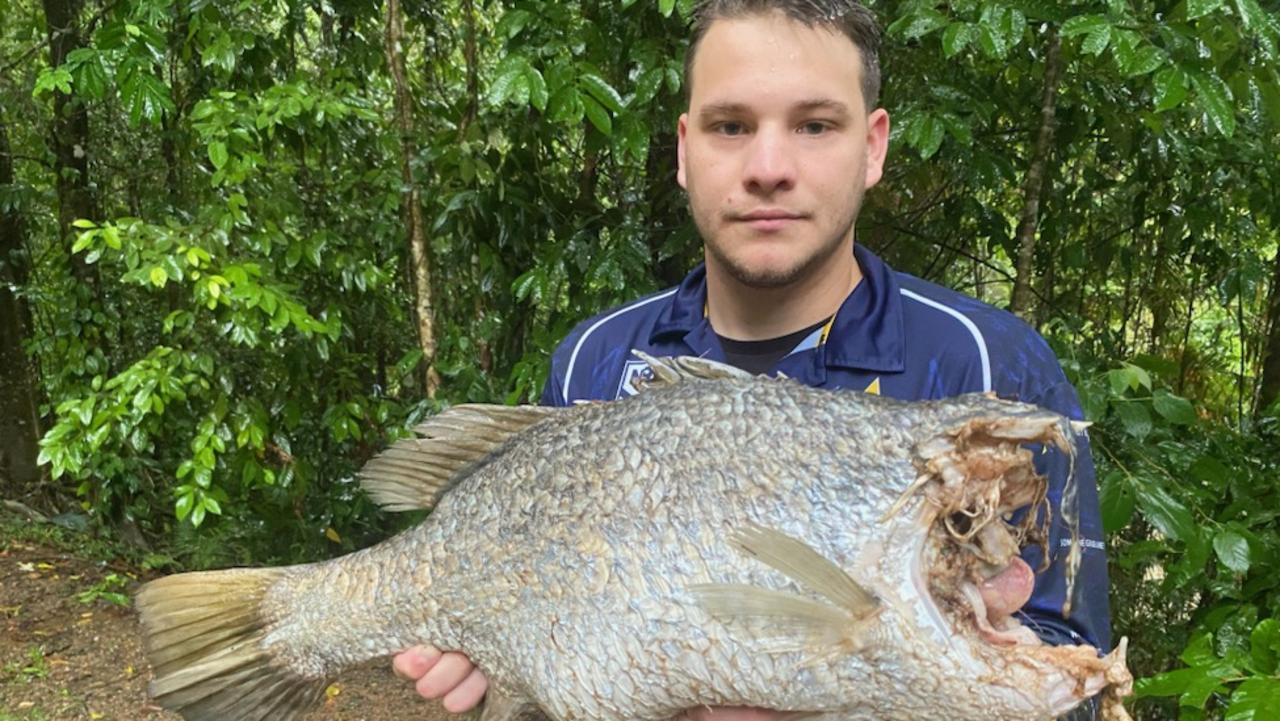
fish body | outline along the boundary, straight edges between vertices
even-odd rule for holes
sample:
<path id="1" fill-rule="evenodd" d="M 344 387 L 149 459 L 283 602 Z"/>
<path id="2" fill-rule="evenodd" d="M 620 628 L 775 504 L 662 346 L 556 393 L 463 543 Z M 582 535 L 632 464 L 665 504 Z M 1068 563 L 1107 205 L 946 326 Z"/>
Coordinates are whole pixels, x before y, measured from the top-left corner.
<path id="1" fill-rule="evenodd" d="M 152 695 L 194 721 L 292 719 L 342 668 L 419 643 L 465 652 L 491 679 L 485 721 L 502 721 L 533 709 L 557 721 L 660 720 L 701 705 L 750 705 L 840 719 L 1046 719 L 1104 690 L 1117 717 L 1130 681 L 1121 650 L 1103 659 L 1089 646 L 1054 648 L 1042 645 L 1024 627 L 990 628 L 974 586 L 1040 532 L 1035 513 L 1014 527 L 1003 520 L 1013 508 L 1043 503 L 1046 482 L 1033 470 L 1026 442 L 1073 447 L 1070 422 L 1042 409 L 979 395 L 916 404 L 750 376 L 699 360 L 650 360 L 659 380 L 632 399 L 562 408 L 458 407 L 425 424 L 421 440 L 401 441 L 361 473 L 372 494 L 391 509 L 435 505 L 425 522 L 379 545 L 328 562 L 283 568 L 184 574 L 151 583 L 137 599 L 156 673 Z"/>

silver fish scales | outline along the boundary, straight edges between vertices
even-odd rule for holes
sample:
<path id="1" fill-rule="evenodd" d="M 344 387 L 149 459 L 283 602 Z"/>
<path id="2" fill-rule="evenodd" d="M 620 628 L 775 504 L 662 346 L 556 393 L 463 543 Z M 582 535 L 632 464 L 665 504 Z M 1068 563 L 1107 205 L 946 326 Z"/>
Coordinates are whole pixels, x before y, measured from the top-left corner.
<path id="1" fill-rule="evenodd" d="M 1043 540 L 1043 514 L 1029 513 L 1015 526 L 1004 520 L 1013 509 L 1044 504 L 1046 483 L 1034 470 L 1027 442 L 1074 448 L 1072 423 L 1043 409 L 980 395 L 910 404 L 860 393 L 814 390 L 790 381 L 751 377 L 722 365 L 692 359 L 647 359 L 656 374 L 649 388 L 627 400 L 568 408 L 461 406 L 442 413 L 366 466 L 361 478 L 374 498 L 393 511 L 435 506 L 423 524 L 371 548 L 323 563 L 274 569 L 245 569 L 177 575 L 147 584 L 136 598 L 155 675 L 151 694 L 192 721 L 288 720 L 318 700 L 329 678 L 345 667 L 422 642 L 465 652 L 490 678 L 484 721 L 505 721 L 530 711 L 561 721 L 658 720 L 701 705 L 752 705 L 838 719 L 1044 719 L 1058 715 L 1100 692 L 1109 717 L 1127 719 L 1119 699 L 1131 691 L 1123 644 L 1103 659 L 1090 646 L 1048 647 L 1014 621 L 995 629 L 988 621 L 975 584 L 1007 564 L 1022 544 Z"/>

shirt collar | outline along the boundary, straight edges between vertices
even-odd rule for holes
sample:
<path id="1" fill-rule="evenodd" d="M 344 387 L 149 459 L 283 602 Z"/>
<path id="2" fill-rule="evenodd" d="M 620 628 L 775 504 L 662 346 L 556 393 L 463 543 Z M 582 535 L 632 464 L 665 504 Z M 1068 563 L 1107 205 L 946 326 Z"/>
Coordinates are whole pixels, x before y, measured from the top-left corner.
<path id="1" fill-rule="evenodd" d="M 904 369 L 904 332 L 900 289 L 891 269 L 872 252 L 855 243 L 854 254 L 862 273 L 862 280 L 842 304 L 836 315 L 826 343 L 819 347 L 826 366 L 885 373 L 900 372 Z M 707 338 L 713 335 L 704 317 L 706 298 L 706 264 L 699 264 L 684 279 L 654 326 L 650 339 L 651 344 L 680 339 L 696 351 L 708 348 Z"/>

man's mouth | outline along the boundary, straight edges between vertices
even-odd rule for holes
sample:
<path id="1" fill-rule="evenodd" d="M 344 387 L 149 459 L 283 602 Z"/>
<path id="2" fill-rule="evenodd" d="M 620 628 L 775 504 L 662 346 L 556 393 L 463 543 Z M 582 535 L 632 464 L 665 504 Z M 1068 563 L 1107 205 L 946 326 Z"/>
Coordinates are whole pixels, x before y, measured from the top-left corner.
<path id="1" fill-rule="evenodd" d="M 801 213 L 778 209 L 760 209 L 746 213 L 736 214 L 729 217 L 732 221 L 745 224 L 758 231 L 766 232 L 779 230 L 797 222 L 804 220 L 807 216 Z"/>

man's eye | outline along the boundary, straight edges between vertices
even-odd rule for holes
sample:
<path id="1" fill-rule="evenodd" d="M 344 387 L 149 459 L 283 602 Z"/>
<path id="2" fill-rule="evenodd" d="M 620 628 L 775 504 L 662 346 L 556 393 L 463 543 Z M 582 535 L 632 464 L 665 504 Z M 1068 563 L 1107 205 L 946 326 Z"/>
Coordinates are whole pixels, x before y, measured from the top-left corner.
<path id="1" fill-rule="evenodd" d="M 715 129 L 719 134 L 729 136 L 736 136 L 745 133 L 745 127 L 741 122 L 729 122 L 723 122 L 717 125 Z"/>
<path id="2" fill-rule="evenodd" d="M 802 124 L 798 130 L 801 134 L 812 135 L 820 135 L 826 132 L 830 129 L 829 125 L 820 121 L 812 121 Z"/>

